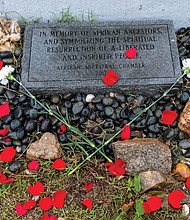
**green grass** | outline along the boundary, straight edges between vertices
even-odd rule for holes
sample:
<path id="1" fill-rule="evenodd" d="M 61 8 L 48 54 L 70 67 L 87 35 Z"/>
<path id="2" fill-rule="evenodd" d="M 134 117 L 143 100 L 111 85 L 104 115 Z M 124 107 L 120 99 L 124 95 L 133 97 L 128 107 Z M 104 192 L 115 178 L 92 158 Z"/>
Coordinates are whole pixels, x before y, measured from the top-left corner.
<path id="1" fill-rule="evenodd" d="M 60 189 L 66 190 L 67 194 L 64 207 L 61 209 L 57 209 L 53 208 L 49 210 L 49 214 L 54 214 L 58 217 L 62 217 L 65 220 L 132 220 L 135 216 L 135 211 L 134 204 L 130 206 L 127 210 L 122 208 L 124 204 L 129 204 L 130 202 L 134 202 L 138 199 L 141 199 L 141 195 L 137 192 L 135 192 L 135 188 L 131 184 L 127 176 L 121 179 L 111 176 L 103 165 L 94 160 L 87 163 L 79 170 L 69 177 L 68 173 L 76 164 L 76 155 L 67 159 L 67 168 L 63 171 L 57 171 L 51 168 L 51 161 L 40 161 L 40 169 L 37 171 L 31 171 L 27 174 L 27 161 L 19 159 L 22 164 L 22 169 L 18 174 L 13 174 L 8 171 L 8 164 L 0 164 L 1 168 L 0 169 L 4 171 L 9 178 L 14 178 L 15 182 L 10 184 L 1 185 L 0 192 L 0 206 L 1 220 L 7 220 L 11 219 L 18 220 L 38 220 L 42 216 L 43 212 L 37 205 L 33 210 L 28 211 L 27 215 L 20 217 L 16 214 L 15 209 L 16 204 L 23 203 L 32 198 L 32 196 L 28 193 L 27 189 L 29 185 L 33 185 L 37 181 L 41 181 L 45 186 L 45 191 L 40 196 L 38 200 L 46 196 L 50 196 L 51 197 L 54 192 Z M 140 219 L 161 220 L 163 219 L 170 220 L 186 219 L 182 217 L 181 211 L 177 210 L 166 209 L 162 209 L 149 215 L 143 215 Z M 93 210 L 88 210 L 80 203 L 86 198 L 92 199 L 93 203 Z M 86 192 L 84 186 L 86 182 L 93 182 L 93 190 Z M 128 199 L 129 192 L 133 194 Z"/>

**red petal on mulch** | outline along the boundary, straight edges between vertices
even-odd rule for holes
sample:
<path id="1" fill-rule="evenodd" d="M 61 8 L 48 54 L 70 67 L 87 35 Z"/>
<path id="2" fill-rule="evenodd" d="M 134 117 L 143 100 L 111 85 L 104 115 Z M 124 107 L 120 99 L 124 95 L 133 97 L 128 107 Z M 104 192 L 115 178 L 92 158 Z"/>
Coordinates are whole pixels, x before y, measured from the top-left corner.
<path id="1" fill-rule="evenodd" d="M 106 74 L 102 79 L 102 81 L 103 81 L 105 85 L 109 86 L 113 86 L 118 80 L 119 78 L 118 74 L 111 70 L 108 70 Z"/>
<path id="2" fill-rule="evenodd" d="M 136 57 L 137 51 L 136 53 L 136 48 L 131 48 L 125 52 L 125 56 L 130 59 L 132 59 Z"/>
<path id="3" fill-rule="evenodd" d="M 10 178 L 11 179 L 7 179 L 7 178 L 0 170 L 0 183 L 4 184 L 9 183 L 15 182 L 14 181 L 14 180 Z"/>
<path id="4" fill-rule="evenodd" d="M 183 191 L 177 190 L 175 190 L 171 192 L 168 196 L 168 201 L 171 206 L 176 209 L 180 209 L 182 207 L 180 203 L 181 201 L 182 200 L 186 197 Z"/>
<path id="5" fill-rule="evenodd" d="M 148 202 L 147 200 L 149 208 L 152 212 L 157 210 L 161 207 L 162 203 L 161 199 L 157 196 L 152 196 L 149 200 L 148 198 Z"/>
<path id="6" fill-rule="evenodd" d="M 31 195 L 38 196 L 43 192 L 44 192 L 44 185 L 40 182 L 36 182 L 34 186 L 32 186 L 32 185 L 28 187 L 28 191 Z"/>
<path id="7" fill-rule="evenodd" d="M 39 163 L 35 160 L 31 161 L 28 165 L 28 169 L 31 170 L 35 170 L 39 169 Z"/>
<path id="8" fill-rule="evenodd" d="M 148 202 L 143 202 L 142 206 L 144 210 L 144 213 L 147 214 L 151 213 L 151 211 L 149 207 Z"/>
<path id="9" fill-rule="evenodd" d="M 50 218 L 47 212 L 45 212 L 40 220 L 57 220 L 57 217 L 55 215 L 51 215 Z"/>
<path id="10" fill-rule="evenodd" d="M 4 162 L 11 162 L 15 156 L 16 154 L 16 150 L 12 147 L 8 147 L 4 148 L 3 152 L 1 152 L 0 156 L 0 160 Z"/>
<path id="11" fill-rule="evenodd" d="M 120 166 L 120 167 L 125 169 L 126 165 L 126 164 L 123 160 L 119 159 L 117 159 L 116 161 L 115 159 L 115 164 L 116 166 Z"/>
<path id="12" fill-rule="evenodd" d="M 0 60 L 0 71 L 2 69 L 3 65 L 3 61 Z"/>
<path id="13" fill-rule="evenodd" d="M 6 116 L 10 114 L 10 110 L 9 103 L 7 102 L 3 103 L 5 104 L 0 105 L 0 118 Z"/>
<path id="14" fill-rule="evenodd" d="M 6 142 L 11 142 L 11 139 L 8 137 L 7 137 L 3 140 Z"/>
<path id="15" fill-rule="evenodd" d="M 4 135 L 8 134 L 9 131 L 8 128 L 4 128 L 0 130 L 0 135 L 2 136 L 6 136 Z"/>
<path id="16" fill-rule="evenodd" d="M 125 125 L 122 130 L 122 131 L 120 135 L 122 140 L 129 140 L 130 138 L 130 125 Z"/>
<path id="17" fill-rule="evenodd" d="M 188 177 L 185 184 L 186 186 L 186 188 L 190 188 L 190 177 Z"/>
<path id="18" fill-rule="evenodd" d="M 53 194 L 52 199 L 52 206 L 56 208 L 63 208 L 64 204 L 64 201 L 66 196 L 66 192 L 63 190 L 59 190 Z"/>
<path id="19" fill-rule="evenodd" d="M 92 200 L 90 199 L 85 199 L 87 200 L 83 200 L 82 203 L 83 205 L 87 207 L 87 209 L 91 210 L 93 205 L 92 204 Z"/>
<path id="20" fill-rule="evenodd" d="M 48 211 L 52 206 L 52 201 L 50 197 L 46 197 L 41 199 L 40 198 L 39 204 L 40 208 L 44 211 Z"/>
<path id="21" fill-rule="evenodd" d="M 27 210 L 23 208 L 22 204 L 17 204 L 16 207 L 16 211 L 19 216 L 22 216 L 26 214 L 27 212 Z"/>
<path id="22" fill-rule="evenodd" d="M 67 129 L 66 125 L 62 124 L 61 126 L 60 124 L 60 132 L 58 133 L 62 134 L 65 133 Z"/>
<path id="23" fill-rule="evenodd" d="M 173 123 L 176 119 L 178 116 L 178 115 L 175 111 L 171 110 L 164 110 L 162 113 L 161 120 L 163 124 L 169 125 L 173 124 Z"/>
<path id="24" fill-rule="evenodd" d="M 124 174 L 125 174 L 125 169 L 119 166 L 114 164 L 115 165 L 110 166 L 108 169 L 108 170 L 112 175 L 116 176 L 120 176 Z"/>
<path id="25" fill-rule="evenodd" d="M 53 167 L 54 169 L 62 171 L 63 170 L 66 168 L 66 162 L 65 164 L 64 160 L 60 159 L 56 159 L 52 165 L 52 169 Z"/>
<path id="26" fill-rule="evenodd" d="M 23 208 L 28 210 L 29 209 L 30 210 L 36 206 L 36 201 L 34 200 L 29 200 L 23 204 Z"/>
<path id="27" fill-rule="evenodd" d="M 103 164 L 104 166 L 108 167 L 114 164 L 111 162 L 107 162 Z"/>
<path id="28" fill-rule="evenodd" d="M 87 193 L 89 191 L 92 190 L 93 186 L 94 185 L 90 182 L 86 182 L 85 185 L 85 189 Z"/>

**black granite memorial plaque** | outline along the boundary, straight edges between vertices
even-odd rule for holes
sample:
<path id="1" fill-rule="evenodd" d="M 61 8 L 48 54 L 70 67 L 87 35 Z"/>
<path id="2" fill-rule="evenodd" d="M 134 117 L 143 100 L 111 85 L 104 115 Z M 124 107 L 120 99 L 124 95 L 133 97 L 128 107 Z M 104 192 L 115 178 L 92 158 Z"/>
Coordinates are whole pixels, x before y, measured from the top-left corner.
<path id="1" fill-rule="evenodd" d="M 62 23 L 58 24 L 44 24 L 30 25 L 26 27 L 24 35 L 24 52 L 21 78 L 24 85 L 31 91 L 49 93 L 69 91 L 76 92 L 92 92 L 124 90 L 126 91 L 152 94 L 162 88 L 171 84 L 179 77 L 181 73 L 176 42 L 175 34 L 172 22 L 164 20 L 165 21 L 119 22 L 87 23 L 69 24 Z M 119 75 L 119 79 L 114 86 L 107 86 L 101 81 L 108 70 L 113 70 Z M 137 52 L 137 56 L 133 59 L 128 59 L 124 54 L 129 48 L 136 48 Z"/>

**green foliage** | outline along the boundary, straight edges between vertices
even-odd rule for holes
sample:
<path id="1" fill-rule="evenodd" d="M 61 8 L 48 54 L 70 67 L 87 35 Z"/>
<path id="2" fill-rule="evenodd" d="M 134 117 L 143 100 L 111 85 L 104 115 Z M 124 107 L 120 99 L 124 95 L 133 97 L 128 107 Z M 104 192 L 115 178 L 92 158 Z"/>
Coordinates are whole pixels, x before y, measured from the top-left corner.
<path id="1" fill-rule="evenodd" d="M 126 188 L 127 187 L 128 198 L 131 198 L 133 195 L 133 193 L 137 193 L 141 191 L 140 178 L 139 174 L 135 174 L 134 178 L 129 177 L 127 184 Z"/>
<path id="2" fill-rule="evenodd" d="M 139 199 L 135 201 L 135 218 L 134 216 L 133 220 L 141 220 L 142 219 L 142 215 L 144 215 L 144 210 L 142 206 L 143 202 L 141 199 Z"/>
<path id="3" fill-rule="evenodd" d="M 115 220 L 123 220 L 123 217 L 126 217 L 126 211 L 122 211 L 119 215 L 119 216 L 116 217 Z"/>

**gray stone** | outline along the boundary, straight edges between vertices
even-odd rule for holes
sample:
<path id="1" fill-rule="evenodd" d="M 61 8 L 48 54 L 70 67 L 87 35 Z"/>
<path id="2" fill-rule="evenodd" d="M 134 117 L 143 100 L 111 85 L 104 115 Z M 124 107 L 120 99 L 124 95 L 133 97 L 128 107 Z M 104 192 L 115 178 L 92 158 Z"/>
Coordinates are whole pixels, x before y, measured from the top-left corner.
<path id="1" fill-rule="evenodd" d="M 153 188 L 155 189 L 160 186 L 164 184 L 166 182 L 166 178 L 164 174 L 160 171 L 145 171 L 147 172 L 142 172 L 138 175 L 140 175 L 140 182 L 143 192 L 147 191 L 148 190 Z"/>
<path id="2" fill-rule="evenodd" d="M 39 24 L 27 26 L 25 30 L 24 44 L 23 65 L 21 78 L 24 85 L 33 92 L 56 93 L 65 91 L 70 92 L 91 92 L 96 93 L 112 91 L 120 91 L 124 90 L 134 92 L 151 94 L 173 83 L 181 74 L 181 70 L 178 57 L 175 34 L 172 21 L 164 20 L 153 21 L 113 22 L 64 24 L 63 23 L 55 24 Z M 119 80 L 112 87 L 104 85 L 102 79 L 106 73 L 110 69 L 114 70 L 119 76 Z M 137 57 L 133 59 L 125 58 L 124 52 L 133 47 L 137 48 Z"/>
<path id="3" fill-rule="evenodd" d="M 112 143 L 115 159 L 121 159 L 125 161 L 126 163 L 126 173 L 130 175 L 134 175 L 135 172 L 152 171 L 162 171 L 163 173 L 167 173 L 171 172 L 172 163 L 171 156 L 171 152 L 169 147 L 165 144 L 156 139 L 150 138 L 144 138 L 142 139 L 135 139 L 123 141 L 119 141 Z"/>

